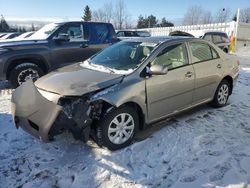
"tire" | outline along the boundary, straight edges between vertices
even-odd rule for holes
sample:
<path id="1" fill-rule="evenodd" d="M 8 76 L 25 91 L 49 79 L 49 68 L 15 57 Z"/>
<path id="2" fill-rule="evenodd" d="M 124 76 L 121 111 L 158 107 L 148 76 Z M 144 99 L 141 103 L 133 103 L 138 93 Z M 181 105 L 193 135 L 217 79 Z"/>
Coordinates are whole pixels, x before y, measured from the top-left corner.
<path id="1" fill-rule="evenodd" d="M 139 120 L 137 112 L 131 107 L 129 106 L 123 106 L 121 107 L 112 109 L 110 112 L 108 112 L 99 120 L 97 130 L 97 141 L 99 145 L 102 145 L 106 147 L 110 150 L 115 150 L 123 148 L 131 144 L 139 126 Z M 122 122 L 122 117 L 124 117 L 123 123 L 124 122 L 128 125 L 117 125 L 115 122 L 119 123 L 119 121 Z M 127 133 L 125 136 L 125 132 Z"/>
<path id="2" fill-rule="evenodd" d="M 217 88 L 216 92 L 214 96 L 214 98 L 212 102 L 212 106 L 216 108 L 218 108 L 222 107 L 226 105 L 230 94 L 231 87 L 228 81 L 226 80 L 222 80 L 218 87 Z"/>
<path id="3" fill-rule="evenodd" d="M 228 49 L 226 48 L 225 48 L 222 50 L 226 53 L 228 53 Z"/>
<path id="4" fill-rule="evenodd" d="M 14 88 L 18 87 L 20 85 L 29 79 L 33 78 L 33 81 L 37 80 L 40 77 L 44 75 L 44 73 L 42 69 L 35 64 L 33 63 L 28 62 L 26 63 L 22 63 L 13 68 L 10 73 L 9 80 Z"/>

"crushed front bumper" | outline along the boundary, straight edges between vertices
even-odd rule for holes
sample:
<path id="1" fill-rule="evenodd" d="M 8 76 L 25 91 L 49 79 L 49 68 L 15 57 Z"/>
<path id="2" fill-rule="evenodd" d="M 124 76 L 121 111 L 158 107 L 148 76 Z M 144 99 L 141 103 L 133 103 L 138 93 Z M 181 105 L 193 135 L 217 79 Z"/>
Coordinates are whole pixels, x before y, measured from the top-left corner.
<path id="1" fill-rule="evenodd" d="M 91 119 L 86 115 L 87 107 L 82 107 L 83 103 L 76 104 L 75 106 L 69 105 L 73 107 L 77 106 L 77 108 L 71 110 L 76 112 L 70 117 L 64 110 L 64 106 L 62 106 L 50 101 L 41 95 L 32 81 L 27 81 L 16 89 L 13 94 L 11 99 L 12 107 L 11 105 L 12 114 L 15 124 L 17 128 L 21 127 L 22 129 L 41 140 L 46 142 L 53 138 L 53 136 L 57 135 L 61 133 L 66 129 L 71 131 L 76 139 L 82 139 L 87 142 L 90 130 Z M 76 110 L 81 108 L 86 111 L 77 111 Z M 81 105 L 81 107 L 78 106 Z"/>
<path id="2" fill-rule="evenodd" d="M 11 109 L 13 118 L 17 128 L 21 127 L 23 129 L 27 132 L 36 137 L 44 141 L 49 141 L 49 132 L 54 122 L 61 111 L 62 107 L 53 103 L 45 98 L 40 94 L 35 86 L 32 81 L 28 81 L 23 84 L 15 90 L 12 96 L 11 102 L 12 104 Z"/>

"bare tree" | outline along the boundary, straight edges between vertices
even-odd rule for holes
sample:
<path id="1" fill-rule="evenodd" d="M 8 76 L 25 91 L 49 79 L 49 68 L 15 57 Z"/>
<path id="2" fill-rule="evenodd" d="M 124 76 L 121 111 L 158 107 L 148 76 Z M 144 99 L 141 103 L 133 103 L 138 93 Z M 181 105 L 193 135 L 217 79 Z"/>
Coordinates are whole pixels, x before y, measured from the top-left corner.
<path id="1" fill-rule="evenodd" d="M 93 21 L 104 22 L 113 23 L 114 27 L 117 29 L 128 28 L 132 27 L 132 24 L 130 20 L 131 17 L 127 11 L 126 8 L 125 4 L 123 0 L 118 0 L 116 5 L 114 7 L 111 1 L 107 3 L 104 4 L 102 8 L 100 8 L 97 10 L 93 11 L 92 18 Z"/>
<path id="2" fill-rule="evenodd" d="M 110 3 L 105 3 L 103 7 L 105 11 L 105 22 L 111 23 L 112 22 L 113 14 L 114 16 L 113 6 L 112 2 L 108 2 Z"/>
<path id="3" fill-rule="evenodd" d="M 247 8 L 243 9 L 242 9 L 240 13 L 240 20 L 241 22 L 250 23 L 250 7 Z"/>
<path id="4" fill-rule="evenodd" d="M 99 9 L 95 11 L 93 11 L 92 18 L 93 21 L 98 22 L 105 22 L 104 17 L 105 19 L 105 11 L 102 10 L 104 9 L 99 8 L 101 9 Z"/>
<path id="5" fill-rule="evenodd" d="M 128 28 L 132 29 L 130 28 L 135 28 L 135 24 L 133 27 L 133 22 L 131 20 L 131 15 L 129 14 L 127 14 L 125 18 L 124 27 L 124 28 L 128 29 Z"/>
<path id="6" fill-rule="evenodd" d="M 200 23 L 203 24 L 209 24 L 213 22 L 213 19 L 211 11 L 204 11 L 202 15 Z"/>
<path id="7" fill-rule="evenodd" d="M 123 0 L 118 0 L 117 5 L 116 3 L 115 18 L 115 22 L 116 28 L 121 29 L 122 29 L 123 23 L 124 23 L 124 19 L 125 5 Z"/>
<path id="8" fill-rule="evenodd" d="M 215 22 L 219 23 L 223 23 L 229 20 L 231 16 L 231 12 L 230 9 L 222 8 L 220 9 L 219 9 L 215 17 Z"/>
<path id="9" fill-rule="evenodd" d="M 93 21 L 104 22 L 110 23 L 114 20 L 112 19 L 114 14 L 113 11 L 113 6 L 112 2 L 108 3 L 105 3 L 102 8 L 101 8 L 97 10 L 93 11 L 93 13 L 92 17 Z"/>
<path id="10" fill-rule="evenodd" d="M 203 10 L 201 6 L 193 6 L 191 7 L 187 10 L 187 11 L 184 16 L 183 23 L 183 25 L 192 25 L 199 24 L 202 16 Z"/>
<path id="11" fill-rule="evenodd" d="M 126 25 L 131 25 L 127 23 L 131 22 L 129 21 L 130 17 L 126 9 L 126 7 L 124 3 L 124 0 L 118 0 L 116 6 L 115 5 L 114 16 L 114 24 L 117 29 L 127 28 L 126 27 Z"/>

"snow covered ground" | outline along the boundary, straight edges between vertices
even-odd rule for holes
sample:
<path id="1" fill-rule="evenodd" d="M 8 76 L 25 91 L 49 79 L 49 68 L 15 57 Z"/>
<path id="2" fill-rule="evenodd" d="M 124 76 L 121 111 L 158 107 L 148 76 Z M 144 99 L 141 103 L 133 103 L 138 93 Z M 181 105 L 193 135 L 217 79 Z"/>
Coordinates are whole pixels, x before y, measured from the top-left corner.
<path id="1" fill-rule="evenodd" d="M 8 83 L 0 82 L 1 93 L 0 98 L 0 187 L 21 187 L 25 188 L 32 187 L 73 187 L 160 187 L 184 188 L 215 187 L 240 187 L 245 188 L 250 187 L 250 56 L 249 52 L 239 56 L 241 63 L 241 70 L 237 85 L 226 107 L 219 109 L 214 109 L 206 105 L 194 109 L 171 120 L 162 122 L 145 131 L 138 136 L 139 141 L 124 149 L 113 152 L 98 147 L 91 141 L 85 144 L 80 141 L 75 141 L 71 135 L 66 133 L 57 137 L 55 142 L 43 143 L 21 130 L 16 130 L 13 124 L 10 113 L 10 89 L 3 89 L 8 87 Z"/>

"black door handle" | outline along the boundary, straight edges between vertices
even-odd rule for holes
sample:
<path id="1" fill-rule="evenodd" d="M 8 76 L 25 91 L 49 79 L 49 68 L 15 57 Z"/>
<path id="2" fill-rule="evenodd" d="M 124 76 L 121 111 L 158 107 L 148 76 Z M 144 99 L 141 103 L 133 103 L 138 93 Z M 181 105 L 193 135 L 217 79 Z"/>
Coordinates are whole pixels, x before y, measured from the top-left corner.
<path id="1" fill-rule="evenodd" d="M 221 69 L 219 68 L 222 68 L 221 64 L 219 64 L 218 63 L 217 68 Z"/>
<path id="2" fill-rule="evenodd" d="M 191 78 L 193 74 L 193 73 L 189 71 L 190 72 L 188 72 L 184 75 L 188 78 Z"/>

